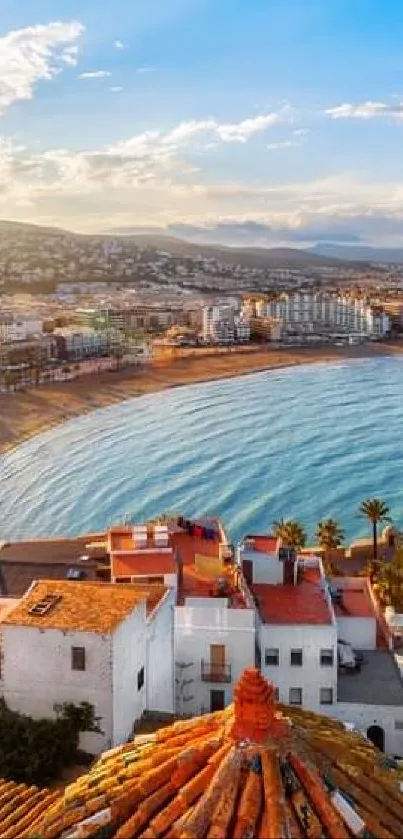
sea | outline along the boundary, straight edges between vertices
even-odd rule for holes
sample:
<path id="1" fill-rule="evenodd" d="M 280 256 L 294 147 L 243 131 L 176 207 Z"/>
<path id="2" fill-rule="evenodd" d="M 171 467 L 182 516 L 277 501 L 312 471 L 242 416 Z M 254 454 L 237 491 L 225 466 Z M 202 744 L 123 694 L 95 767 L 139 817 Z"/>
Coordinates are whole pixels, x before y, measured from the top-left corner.
<path id="1" fill-rule="evenodd" d="M 385 499 L 397 524 L 403 526 L 403 357 L 382 357 L 369 359 L 300 366 L 177 388 L 140 397 L 76 418 L 19 446 L 0 460 L 0 541 L 100 531 L 117 522 L 140 522 L 166 511 L 188 516 L 219 515 L 234 542 L 247 533 L 267 532 L 279 517 L 300 519 L 312 539 L 318 520 L 327 517 L 337 518 L 348 539 L 369 535 L 367 522 L 358 515 L 359 502 L 371 495 Z"/>

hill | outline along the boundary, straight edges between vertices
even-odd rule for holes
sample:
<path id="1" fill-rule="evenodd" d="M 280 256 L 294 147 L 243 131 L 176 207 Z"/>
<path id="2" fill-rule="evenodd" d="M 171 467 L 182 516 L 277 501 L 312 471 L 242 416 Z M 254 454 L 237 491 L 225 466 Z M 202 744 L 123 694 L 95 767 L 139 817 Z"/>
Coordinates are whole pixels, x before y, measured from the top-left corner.
<path id="1" fill-rule="evenodd" d="M 145 249 L 151 252 L 164 251 L 174 256 L 196 258 L 213 258 L 232 266 L 237 265 L 254 268 L 275 267 L 303 268 L 340 265 L 340 261 L 334 257 L 300 249 L 286 248 L 238 248 L 219 245 L 202 245 L 158 232 L 140 233 L 121 232 L 98 234 L 80 234 L 61 229 L 4 220 L 0 220 L 0 245 L 18 246 L 19 244 L 26 245 L 29 251 L 39 249 L 52 239 L 52 245 L 58 237 L 63 245 L 76 243 L 80 247 L 90 246 L 100 242 L 111 243 L 121 239 L 126 251 L 132 247 L 134 253 L 140 249 Z"/>
<path id="2" fill-rule="evenodd" d="M 327 243 L 314 246 L 308 251 L 311 255 L 340 260 L 344 262 L 348 261 L 390 264 L 403 264 L 403 248 L 388 248 L 354 245 L 342 245 Z"/>

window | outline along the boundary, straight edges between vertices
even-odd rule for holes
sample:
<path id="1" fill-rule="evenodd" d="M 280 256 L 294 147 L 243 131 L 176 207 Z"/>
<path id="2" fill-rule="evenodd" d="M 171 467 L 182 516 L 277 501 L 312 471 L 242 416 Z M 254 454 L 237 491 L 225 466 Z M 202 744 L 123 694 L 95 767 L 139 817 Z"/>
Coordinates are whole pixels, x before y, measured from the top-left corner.
<path id="1" fill-rule="evenodd" d="M 279 648 L 265 648 L 265 664 L 269 666 L 272 665 L 279 665 Z"/>
<path id="2" fill-rule="evenodd" d="M 395 720 L 394 726 L 395 728 L 395 730 L 403 730 L 403 719 L 401 720 Z"/>
<path id="3" fill-rule="evenodd" d="M 143 667 L 138 671 L 137 678 L 137 688 L 139 692 L 142 688 L 144 684 L 144 667 Z"/>
<path id="4" fill-rule="evenodd" d="M 333 704 L 333 689 L 331 688 L 320 688 L 320 704 L 322 705 Z"/>
<path id="5" fill-rule="evenodd" d="M 291 665 L 296 666 L 302 666 L 303 661 L 302 650 L 303 649 L 291 649 L 290 662 Z"/>
<path id="6" fill-rule="evenodd" d="M 327 649 L 321 649 L 320 654 L 320 666 L 333 666 L 334 662 L 334 652 L 332 648 Z"/>
<path id="7" fill-rule="evenodd" d="M 85 654 L 85 647 L 71 647 L 71 666 L 72 670 L 83 671 L 86 669 Z"/>
<path id="8" fill-rule="evenodd" d="M 289 704 L 292 705 L 302 705 L 302 688 L 297 688 L 293 687 L 289 689 Z"/>

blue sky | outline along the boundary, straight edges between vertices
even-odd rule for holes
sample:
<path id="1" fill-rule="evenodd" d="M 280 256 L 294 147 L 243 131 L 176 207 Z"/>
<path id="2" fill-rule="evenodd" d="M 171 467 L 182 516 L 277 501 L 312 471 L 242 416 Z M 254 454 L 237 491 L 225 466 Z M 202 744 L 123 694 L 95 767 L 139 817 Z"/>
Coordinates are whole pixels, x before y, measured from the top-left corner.
<path id="1" fill-rule="evenodd" d="M 205 239 L 223 238 L 224 224 L 226 241 L 266 244 L 353 240 L 385 244 L 403 243 L 403 159 L 401 153 L 403 125 L 403 13 L 397 0 L 195 0 L 115 0 L 114 4 L 78 0 L 0 1 L 0 216 L 87 231 L 142 227 L 174 229 L 184 223 Z"/>

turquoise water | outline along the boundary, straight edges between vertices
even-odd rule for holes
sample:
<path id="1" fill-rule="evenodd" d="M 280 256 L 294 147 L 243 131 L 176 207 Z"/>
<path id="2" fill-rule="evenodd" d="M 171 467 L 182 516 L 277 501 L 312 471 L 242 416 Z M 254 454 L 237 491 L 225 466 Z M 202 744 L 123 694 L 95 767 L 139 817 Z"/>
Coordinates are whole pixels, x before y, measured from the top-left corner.
<path id="1" fill-rule="evenodd" d="M 337 517 L 350 538 L 367 534 L 367 524 L 356 515 L 359 502 L 369 495 L 385 497 L 396 521 L 403 525 L 403 358 L 380 358 L 355 362 L 299 367 L 245 376 L 235 379 L 180 388 L 142 397 L 75 419 L 20 446 L 0 463 L 0 540 L 42 535 L 69 534 L 101 529 L 126 515 L 138 521 L 170 509 L 187 515 L 214 514 L 221 516 L 234 540 L 251 530 L 266 530 L 280 516 L 300 518 L 312 534 L 320 517 Z"/>

